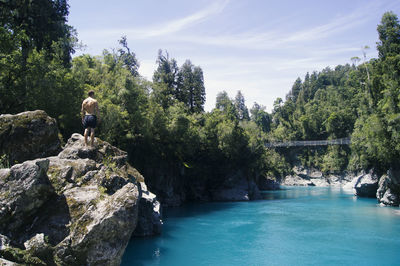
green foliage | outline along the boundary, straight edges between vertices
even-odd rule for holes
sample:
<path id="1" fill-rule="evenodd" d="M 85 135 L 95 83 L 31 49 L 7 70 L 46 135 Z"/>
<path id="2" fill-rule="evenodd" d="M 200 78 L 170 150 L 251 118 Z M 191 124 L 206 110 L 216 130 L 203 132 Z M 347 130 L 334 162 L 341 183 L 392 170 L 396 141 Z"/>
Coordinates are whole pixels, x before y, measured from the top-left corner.
<path id="1" fill-rule="evenodd" d="M 158 65 L 157 69 L 154 73 L 153 78 L 153 88 L 155 100 L 165 109 L 174 104 L 174 100 L 184 103 L 188 111 L 192 113 L 200 113 L 204 111 L 205 96 L 205 92 L 203 72 L 199 66 L 194 66 L 189 59 L 179 69 L 175 59 L 170 59 L 168 53 L 164 54 L 160 49 L 157 61 Z"/>
<path id="2" fill-rule="evenodd" d="M 243 120 L 249 120 L 250 118 L 248 109 L 245 104 L 245 100 L 243 94 L 242 95 L 241 91 L 238 91 L 236 96 L 235 99 L 234 103 L 237 115 L 237 118 L 242 121 Z"/>
<path id="3" fill-rule="evenodd" d="M 74 58 L 72 72 L 80 85 L 82 90 L 95 90 L 95 96 L 98 100 L 100 104 L 100 121 L 97 135 L 101 138 L 125 149 L 127 149 L 131 141 L 138 135 L 140 135 L 145 118 L 145 110 L 147 109 L 148 97 L 148 84 L 143 79 L 132 74 L 131 67 L 126 64 L 125 59 L 116 53 L 111 53 L 105 50 L 101 59 L 85 55 Z M 77 106 L 80 106 L 80 102 Z"/>
<path id="4" fill-rule="evenodd" d="M 65 23 L 68 12 L 66 1 L 46 1 L 2 1 L 2 6 L 0 14 L 0 38 L 1 42 L 0 49 L 0 113 L 16 113 L 28 110 L 43 109 L 51 116 L 56 118 L 59 124 L 61 132 L 67 137 L 77 129 L 73 122 L 77 117 L 78 103 L 81 97 L 79 87 L 69 69 L 71 56 L 76 42 L 75 31 Z"/>
<path id="5" fill-rule="evenodd" d="M 133 76 L 139 76 L 138 70 L 139 66 L 139 63 L 135 55 L 130 49 L 128 46 L 127 40 L 126 36 L 123 36 L 119 42 L 120 43 L 122 47 L 118 50 L 119 56 L 119 60 L 123 62 L 126 69 L 128 69 Z"/>
<path id="6" fill-rule="evenodd" d="M 235 117 L 236 110 L 232 100 L 229 97 L 226 91 L 225 91 L 218 93 L 216 99 L 216 108 L 220 110 L 222 112 L 227 115 L 232 119 L 236 118 Z"/>
<path id="7" fill-rule="evenodd" d="M 256 103 L 254 103 L 253 107 L 250 109 L 251 119 L 253 121 L 265 132 L 268 133 L 271 129 L 271 125 L 272 119 L 270 115 L 265 111 L 265 107 L 260 105 Z"/>
<path id="8" fill-rule="evenodd" d="M 368 62 L 365 60 L 367 47 L 363 47 L 364 64 L 355 66 L 361 59 L 357 57 L 352 58 L 354 65 L 337 66 L 334 70 L 327 68 L 321 71 L 306 75 L 303 82 L 297 78 L 284 103 L 279 97 L 275 102 L 272 117 L 271 131 L 266 138 L 270 140 L 319 140 L 352 137 L 352 144 L 351 149 L 333 146 L 326 149 L 300 153 L 297 158 L 302 164 L 316 167 L 326 172 L 334 172 L 346 170 L 358 170 L 373 167 L 383 171 L 400 163 L 400 128 L 399 124 L 400 114 L 400 26 L 397 16 L 392 12 L 388 12 L 383 15 L 381 23 L 378 27 L 379 39 L 378 45 L 379 57 Z"/>
<path id="9" fill-rule="evenodd" d="M 326 152 L 323 156 L 322 162 L 321 169 L 323 172 L 334 173 L 340 173 L 347 169 L 348 163 L 349 153 L 348 149 L 345 148 L 347 147 L 340 146 L 334 145 L 336 146 L 330 146 L 328 147 Z"/>
<path id="10" fill-rule="evenodd" d="M 377 29 L 379 36 L 380 41 L 376 44 L 378 44 L 377 48 L 379 53 L 379 57 L 383 59 L 387 57 L 398 55 L 400 52 L 400 26 L 399 21 L 397 15 L 392 12 L 387 12 L 383 15 L 380 26 L 378 25 Z"/>
<path id="11" fill-rule="evenodd" d="M 205 102 L 205 92 L 203 72 L 201 68 L 192 64 L 190 60 L 187 60 L 182 66 L 178 73 L 178 82 L 176 90 L 175 96 L 177 100 L 184 103 L 192 113 L 197 112 L 197 113 L 205 111 L 203 107 Z"/>
<path id="12" fill-rule="evenodd" d="M 27 251 L 26 250 L 22 250 L 18 248 L 7 248 L 0 250 L 0 257 L 5 259 L 11 261 L 24 265 L 41 266 L 43 266 L 48 265 L 47 264 L 37 257 L 34 256 Z"/>
<path id="13" fill-rule="evenodd" d="M 7 154 L 4 154 L 0 156 L 0 168 L 8 168 L 10 167 L 9 158 Z"/>
<path id="14" fill-rule="evenodd" d="M 333 172 L 373 167 L 387 168 L 400 163 L 400 26 L 396 15 L 391 12 L 385 13 L 378 28 L 379 40 L 378 44 L 379 58 L 366 62 L 366 49 L 363 49 L 363 63 L 356 66 L 362 59 L 353 57 L 353 65 L 340 65 L 332 69 L 328 67 L 319 72 L 307 73 L 303 79 L 297 78 L 285 99 L 276 98 L 272 113 L 267 113 L 264 107 L 255 102 L 249 114 L 242 91 L 232 100 L 224 90 L 217 95 L 216 108 L 209 112 L 204 112 L 205 92 L 203 70 L 188 60 L 180 67 L 167 52 L 159 51 L 156 70 L 151 81 L 144 80 L 138 73 L 139 64 L 135 54 L 130 50 L 125 36 L 119 41 L 121 48 L 111 51 L 104 50 L 101 56 L 82 55 L 70 60 L 76 41 L 74 30 L 65 23 L 68 10 L 67 2 L 46 0 L 22 2 L 3 1 L 0 13 L 0 113 L 13 113 L 34 109 L 43 109 L 51 116 L 56 117 L 65 139 L 73 132 L 82 131 L 80 123 L 80 107 L 87 91 L 94 90 L 100 106 L 100 118 L 96 135 L 128 152 L 130 161 L 153 183 L 162 182 L 164 177 L 189 181 L 202 180 L 211 188 L 224 182 L 227 176 L 240 172 L 251 178 L 269 175 L 281 177 L 290 171 L 291 165 L 299 162 L 305 166 L 316 167 L 326 172 Z M 265 148 L 264 142 L 268 141 L 336 139 L 349 136 L 353 138 L 351 148 L 335 146 L 317 149 L 302 149 L 295 160 L 284 150 L 276 151 Z M 47 15 L 48 21 L 34 14 Z"/>

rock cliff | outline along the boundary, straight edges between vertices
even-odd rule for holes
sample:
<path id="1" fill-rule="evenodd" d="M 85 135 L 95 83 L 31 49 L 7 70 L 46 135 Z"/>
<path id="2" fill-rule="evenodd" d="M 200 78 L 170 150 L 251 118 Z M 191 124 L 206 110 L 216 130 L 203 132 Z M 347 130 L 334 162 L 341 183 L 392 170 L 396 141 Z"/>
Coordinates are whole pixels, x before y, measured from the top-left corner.
<path id="1" fill-rule="evenodd" d="M 138 171 L 127 163 L 127 153 L 97 138 L 94 147 L 85 147 L 82 135 L 75 133 L 68 141 L 64 149 L 56 156 L 30 160 L 0 171 L 0 253 L 1 263 L 17 263 L 27 265 L 119 265 L 126 246 L 132 234 L 139 235 L 148 235 L 160 233 L 162 224 L 159 205 L 154 195 L 146 189 L 143 178 Z"/>
<path id="2" fill-rule="evenodd" d="M 365 171 L 361 171 L 357 174 L 353 173 L 344 173 L 340 175 L 325 175 L 321 172 L 317 170 L 312 170 L 299 167 L 294 167 L 293 171 L 293 175 L 286 176 L 281 185 L 288 186 L 339 186 L 345 189 L 352 189 L 357 197 L 367 197 L 376 198 L 381 205 L 394 206 L 400 206 L 400 169 L 395 168 L 389 169 L 386 174 L 381 175 L 372 169 L 367 172 Z"/>
<path id="3" fill-rule="evenodd" d="M 363 173 L 358 176 L 357 175 L 357 180 L 355 184 L 356 195 L 362 197 L 376 197 L 376 195 L 378 187 L 378 183 L 379 179 L 376 173 L 372 170 L 367 173 Z"/>
<path id="4" fill-rule="evenodd" d="M 382 175 L 380 179 L 379 178 L 378 188 L 376 192 L 376 196 L 379 202 L 380 203 L 384 205 L 395 206 L 399 206 L 400 204 L 400 169 L 390 169 L 387 173 L 387 174 Z"/>
<path id="5" fill-rule="evenodd" d="M 35 111 L 29 111 L 13 115 L 8 114 L 0 115 L 0 155 L 7 154 L 8 156 L 7 161 L 11 165 L 29 160 L 55 155 L 61 150 L 61 144 L 59 136 L 56 119 L 49 117 L 44 111 L 39 110 Z"/>
<path id="6" fill-rule="evenodd" d="M 316 169 L 312 169 L 304 168 L 296 165 L 293 169 L 293 174 L 285 177 L 281 183 L 281 185 L 288 186 L 318 186 L 322 187 L 325 186 L 342 187 L 346 186 L 352 182 L 356 177 L 353 173 L 331 174 L 325 174 L 320 171 Z"/>
<path id="7" fill-rule="evenodd" d="M 152 179 L 146 179 L 146 182 L 150 189 L 157 194 L 157 198 L 161 201 L 162 205 L 171 207 L 180 206 L 186 202 L 198 202 L 227 201 L 246 201 L 260 199 L 261 195 L 259 189 L 259 185 L 254 178 L 248 177 L 243 171 L 237 170 L 233 170 L 229 172 L 222 174 L 217 182 L 212 178 L 208 176 L 200 177 L 192 177 L 183 175 L 170 173 L 163 175 L 159 175 Z"/>

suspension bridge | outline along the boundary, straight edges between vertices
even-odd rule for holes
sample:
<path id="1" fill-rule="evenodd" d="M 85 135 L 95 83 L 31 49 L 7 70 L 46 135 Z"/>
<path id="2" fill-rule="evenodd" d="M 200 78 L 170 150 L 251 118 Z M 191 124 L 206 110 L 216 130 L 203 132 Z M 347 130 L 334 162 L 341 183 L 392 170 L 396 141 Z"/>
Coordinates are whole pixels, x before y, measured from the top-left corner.
<path id="1" fill-rule="evenodd" d="M 315 140 L 297 141 L 277 142 L 273 142 L 265 143 L 265 146 L 269 148 L 270 146 L 271 148 L 278 147 L 284 147 L 305 146 L 317 146 L 338 145 L 350 145 L 351 141 L 350 137 L 346 138 L 343 138 L 331 140 Z"/>

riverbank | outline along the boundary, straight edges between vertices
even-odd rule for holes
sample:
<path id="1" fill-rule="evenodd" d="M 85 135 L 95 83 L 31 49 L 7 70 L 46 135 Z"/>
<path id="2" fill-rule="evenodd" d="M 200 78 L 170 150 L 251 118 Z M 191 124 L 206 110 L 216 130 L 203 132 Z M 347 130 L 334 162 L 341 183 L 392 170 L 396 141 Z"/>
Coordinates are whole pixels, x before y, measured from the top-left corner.
<path id="1" fill-rule="evenodd" d="M 399 206 L 400 202 L 400 170 L 390 169 L 385 174 L 380 174 L 372 169 L 368 171 L 360 171 L 356 173 L 352 172 L 352 173 L 345 172 L 341 174 L 324 174 L 319 170 L 300 167 L 293 167 L 293 175 L 286 176 L 281 183 L 281 185 L 288 186 L 305 186 L 328 187 L 339 187 L 353 191 L 356 196 L 363 197 L 376 198 L 381 205 L 390 206 Z"/>

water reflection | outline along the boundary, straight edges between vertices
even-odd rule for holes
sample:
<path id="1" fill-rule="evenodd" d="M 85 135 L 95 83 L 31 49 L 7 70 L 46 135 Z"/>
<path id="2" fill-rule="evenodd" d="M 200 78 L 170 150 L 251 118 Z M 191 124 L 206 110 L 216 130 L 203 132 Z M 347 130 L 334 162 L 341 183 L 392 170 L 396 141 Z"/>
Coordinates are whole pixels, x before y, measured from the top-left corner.
<path id="1" fill-rule="evenodd" d="M 292 199 L 310 197 L 331 197 L 334 192 L 336 198 L 338 192 L 344 196 L 352 195 L 351 191 L 340 189 L 342 188 L 328 187 L 289 187 L 281 186 L 281 190 L 269 191 L 261 191 L 262 198 L 266 200 L 275 200 Z"/>

